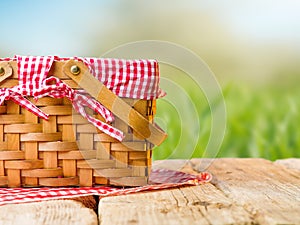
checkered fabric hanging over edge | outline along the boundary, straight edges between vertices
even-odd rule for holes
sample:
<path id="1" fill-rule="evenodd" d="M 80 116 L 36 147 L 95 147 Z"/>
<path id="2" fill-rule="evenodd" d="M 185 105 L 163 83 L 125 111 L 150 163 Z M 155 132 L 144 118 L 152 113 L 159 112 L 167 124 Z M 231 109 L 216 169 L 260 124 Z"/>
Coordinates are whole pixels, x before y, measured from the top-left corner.
<path id="1" fill-rule="evenodd" d="M 18 55 L 12 58 L 0 58 L 0 61 L 11 61 L 24 60 L 20 64 L 20 71 L 22 83 L 28 83 L 24 75 L 31 74 L 35 77 L 36 81 L 41 81 L 47 76 L 53 61 L 64 61 L 72 59 L 84 62 L 88 67 L 91 73 L 110 90 L 120 97 L 123 97 L 139 99 L 150 100 L 158 98 L 161 91 L 159 87 L 159 72 L 158 63 L 156 60 L 148 59 L 147 60 L 141 59 L 132 60 L 126 59 L 100 58 L 67 57 L 49 56 L 18 56 Z"/>
<path id="2" fill-rule="evenodd" d="M 113 115 L 104 107 L 94 99 L 72 89 L 62 81 L 55 77 L 48 77 L 48 74 L 54 61 L 64 61 L 72 58 L 62 58 L 55 56 L 16 56 L 13 58 L 2 58 L 0 61 L 17 61 L 18 67 L 19 85 L 12 88 L 4 88 L 0 89 L 0 106 L 6 100 L 11 100 L 20 105 L 34 114 L 44 119 L 48 120 L 48 115 L 43 112 L 31 102 L 27 100 L 24 96 L 32 96 L 36 99 L 46 96 L 57 98 L 68 97 L 73 104 L 74 109 L 101 131 L 120 141 L 125 137 L 122 132 L 107 124 L 91 116 L 85 111 L 85 107 L 89 107 L 94 111 L 101 114 L 105 119 L 107 123 L 113 121 Z M 90 58 L 73 57 L 73 59 L 83 62 L 87 66 L 92 74 L 110 90 L 120 97 L 126 97 L 138 99 L 155 99 L 162 93 L 158 86 L 159 79 L 158 68 L 158 63 L 154 60 L 134 60 L 112 59 Z M 54 80 L 54 84 L 47 84 Z"/>

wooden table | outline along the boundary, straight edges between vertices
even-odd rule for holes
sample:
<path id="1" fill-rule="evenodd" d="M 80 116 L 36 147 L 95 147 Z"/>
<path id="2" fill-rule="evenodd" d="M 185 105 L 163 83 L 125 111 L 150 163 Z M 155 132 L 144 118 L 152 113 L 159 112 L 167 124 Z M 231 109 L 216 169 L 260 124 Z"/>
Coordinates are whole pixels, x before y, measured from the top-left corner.
<path id="1" fill-rule="evenodd" d="M 183 171 L 196 174 L 198 170 L 205 168 L 212 173 L 214 178 L 211 183 L 205 184 L 198 186 L 186 187 L 148 193 L 142 193 L 123 196 L 102 198 L 99 204 L 99 220 L 101 225 L 134 224 L 161 224 L 186 224 L 190 225 L 197 224 L 215 224 L 219 225 L 224 224 L 300 224 L 300 159 L 280 160 L 274 163 L 263 159 L 236 159 L 224 158 L 222 159 L 193 159 L 188 162 L 181 160 L 156 161 L 153 166 L 170 169 L 176 169 L 180 168 Z"/>

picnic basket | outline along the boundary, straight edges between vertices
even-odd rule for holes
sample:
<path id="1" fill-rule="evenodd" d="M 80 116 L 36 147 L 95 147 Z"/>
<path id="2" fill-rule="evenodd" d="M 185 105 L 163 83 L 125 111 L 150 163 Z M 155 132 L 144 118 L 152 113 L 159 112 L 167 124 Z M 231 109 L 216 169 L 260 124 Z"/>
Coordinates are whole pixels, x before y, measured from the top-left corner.
<path id="1" fill-rule="evenodd" d="M 153 122 L 156 109 L 156 98 L 160 96 L 158 63 L 154 60 L 132 60 L 76 57 L 68 58 L 62 58 L 55 56 L 16 56 L 12 58 L 0 58 L 0 187 L 34 187 L 85 186 L 89 187 L 97 185 L 140 186 L 147 184 L 151 169 L 152 153 L 153 146 L 161 144 L 167 135 Z"/>

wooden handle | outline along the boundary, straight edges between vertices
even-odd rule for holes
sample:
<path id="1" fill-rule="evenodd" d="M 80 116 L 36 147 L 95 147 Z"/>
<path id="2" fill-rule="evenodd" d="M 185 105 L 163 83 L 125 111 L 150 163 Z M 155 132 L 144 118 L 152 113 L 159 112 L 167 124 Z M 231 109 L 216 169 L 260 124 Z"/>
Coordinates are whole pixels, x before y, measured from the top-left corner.
<path id="1" fill-rule="evenodd" d="M 11 66 L 8 62 L 4 61 L 2 62 L 0 62 L 0 83 L 7 78 L 11 76 L 12 76 L 13 72 L 13 70 Z"/>
<path id="2" fill-rule="evenodd" d="M 153 144 L 160 145 L 164 141 L 167 136 L 167 134 L 155 124 L 152 124 L 134 109 L 111 91 L 103 84 L 92 75 L 85 64 L 81 62 L 73 60 L 68 60 L 63 67 L 63 72 L 73 80 L 81 87 L 85 90 L 105 107 L 112 112 L 118 117 L 132 128 L 137 134 Z"/>

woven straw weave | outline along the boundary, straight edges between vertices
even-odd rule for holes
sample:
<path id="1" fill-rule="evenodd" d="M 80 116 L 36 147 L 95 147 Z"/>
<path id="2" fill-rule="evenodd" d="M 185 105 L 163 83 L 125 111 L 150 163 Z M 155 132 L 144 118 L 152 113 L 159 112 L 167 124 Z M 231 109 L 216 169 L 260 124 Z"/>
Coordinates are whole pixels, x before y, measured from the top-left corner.
<path id="1" fill-rule="evenodd" d="M 99 184 L 125 186 L 138 186 L 147 184 L 148 176 L 151 166 L 152 145 L 146 141 L 139 139 L 129 126 L 116 117 L 112 125 L 125 133 L 125 138 L 121 143 L 98 130 L 80 115 L 73 110 L 71 102 L 65 98 L 56 99 L 48 97 L 44 97 L 38 100 L 28 99 L 50 116 L 48 121 L 41 119 L 9 100 L 0 106 L 0 186 L 12 187 L 29 186 L 33 187 L 46 186 L 91 186 Z M 123 99 L 148 120 L 152 122 L 155 112 L 155 100 L 145 100 Z M 18 82 L 16 74 L 0 83 L 0 88 L 15 86 Z M 79 89 L 75 82 L 65 76 L 58 77 L 73 88 Z M 100 115 L 95 115 L 97 119 L 103 120 Z"/>

